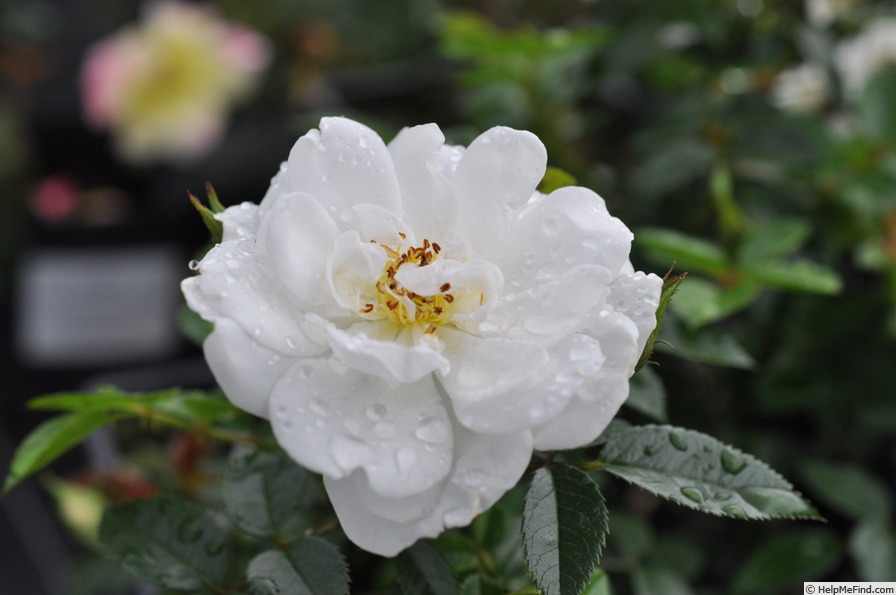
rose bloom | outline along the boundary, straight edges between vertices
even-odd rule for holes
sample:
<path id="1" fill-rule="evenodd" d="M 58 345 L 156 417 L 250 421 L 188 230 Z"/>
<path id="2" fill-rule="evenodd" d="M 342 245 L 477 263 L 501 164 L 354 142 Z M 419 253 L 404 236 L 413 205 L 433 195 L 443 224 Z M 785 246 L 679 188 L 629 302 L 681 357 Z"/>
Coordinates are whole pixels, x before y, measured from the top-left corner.
<path id="1" fill-rule="evenodd" d="M 300 464 L 323 475 L 326 489 L 347 536 L 365 550 L 392 557 L 421 537 L 434 537 L 447 528 L 466 525 L 518 482 L 534 450 L 564 449 L 586 445 L 601 433 L 628 395 L 628 380 L 654 325 L 662 279 L 633 270 L 628 258 L 632 233 L 607 211 L 603 199 L 583 187 L 565 187 L 546 195 L 535 190 L 546 168 L 546 149 L 534 134 L 501 127 L 491 128 L 465 148 L 444 144 L 444 135 L 434 123 L 405 129 L 387 146 L 375 132 L 350 119 L 324 118 L 319 127 L 298 140 L 259 206 L 245 202 L 216 215 L 223 224 L 223 238 L 198 265 L 199 274 L 182 282 L 188 305 L 215 326 L 204 345 L 207 362 L 232 403 L 270 421 L 279 444 Z"/>
<path id="2" fill-rule="evenodd" d="M 866 86 L 876 73 L 888 66 L 896 65 L 896 18 L 880 18 L 872 23 L 857 35 L 840 43 L 835 50 L 835 63 L 844 85 L 847 96 L 857 100 L 862 94 Z"/>
<path id="3" fill-rule="evenodd" d="M 226 119 L 234 103 L 246 97 L 270 59 L 270 51 L 265 39 L 247 27 L 222 21 L 211 8 L 171 1 L 162 1 L 150 5 L 141 24 L 127 28 L 91 46 L 84 61 L 81 79 L 84 110 L 88 124 L 99 130 L 110 129 L 117 150 L 123 159 L 135 162 L 160 161 L 182 161 L 204 155 L 216 144 L 223 132 Z"/>

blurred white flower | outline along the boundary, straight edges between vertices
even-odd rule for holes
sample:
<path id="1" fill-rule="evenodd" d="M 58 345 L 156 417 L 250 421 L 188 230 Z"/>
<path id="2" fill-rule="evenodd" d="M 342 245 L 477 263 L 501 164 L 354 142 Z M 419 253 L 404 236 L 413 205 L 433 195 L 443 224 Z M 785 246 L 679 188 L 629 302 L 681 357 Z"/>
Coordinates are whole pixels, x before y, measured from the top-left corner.
<path id="1" fill-rule="evenodd" d="M 835 51 L 835 62 L 844 85 L 847 96 L 855 99 L 860 97 L 871 78 L 886 66 L 896 65 L 896 18 L 881 18 L 873 22 L 861 33 L 840 43 Z"/>
<path id="2" fill-rule="evenodd" d="M 824 27 L 836 21 L 850 9 L 857 2 L 854 0 L 806 0 L 805 5 L 805 12 L 807 20 L 813 25 L 819 27 Z"/>
<path id="3" fill-rule="evenodd" d="M 782 109 L 798 112 L 812 113 L 817 111 L 827 102 L 830 92 L 830 86 L 827 74 L 823 68 L 811 63 L 805 63 L 798 66 L 782 71 L 776 78 L 771 89 L 771 100 L 773 104 Z"/>
<path id="4" fill-rule="evenodd" d="M 85 117 L 93 128 L 110 130 L 116 149 L 123 159 L 136 162 L 187 160 L 204 154 L 216 144 L 223 132 L 228 115 L 234 103 L 246 97 L 271 58 L 267 41 L 249 28 L 222 20 L 210 7 L 167 0 L 150 4 L 141 23 L 124 29 L 90 47 L 83 65 L 81 82 Z"/>
<path id="5" fill-rule="evenodd" d="M 445 145 L 443 134 L 434 123 L 405 129 L 387 146 L 372 130 L 345 118 L 326 118 L 295 145 L 260 205 L 244 203 L 218 215 L 224 226 L 223 240 L 198 264 L 199 275 L 182 282 L 189 306 L 216 326 L 204 345 L 207 361 L 226 394 L 239 407 L 270 420 L 279 443 L 297 462 L 321 474 L 346 535 L 360 547 L 382 555 L 394 555 L 421 537 L 434 537 L 446 528 L 466 525 L 517 483 L 536 449 L 564 449 L 588 444 L 604 429 L 628 395 L 628 378 L 655 323 L 661 279 L 633 270 L 628 258 L 632 234 L 591 190 L 568 186 L 546 196 L 535 190 L 546 169 L 546 150 L 535 135 L 502 127 L 490 129 L 465 148 Z"/>

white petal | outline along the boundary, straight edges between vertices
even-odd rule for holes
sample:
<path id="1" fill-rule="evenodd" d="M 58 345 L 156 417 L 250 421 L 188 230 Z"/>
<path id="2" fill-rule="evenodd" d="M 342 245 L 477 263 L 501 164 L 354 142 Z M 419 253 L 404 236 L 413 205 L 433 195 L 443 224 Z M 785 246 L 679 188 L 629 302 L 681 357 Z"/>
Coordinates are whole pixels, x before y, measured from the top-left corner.
<path id="1" fill-rule="evenodd" d="M 500 338 L 479 338 L 444 327 L 437 332 L 446 344 L 446 354 L 452 363 L 450 373 L 440 375 L 440 382 L 452 402 L 455 413 L 462 424 L 474 431 L 491 434 L 513 432 L 533 425 L 529 418 L 529 412 L 545 395 L 527 392 L 532 388 L 538 387 L 554 374 L 555 368 L 547 351 L 536 344 Z M 526 401 L 518 400 L 521 393 Z"/>
<path id="2" fill-rule="evenodd" d="M 250 337 L 265 347 L 281 353 L 298 357 L 309 357 L 323 354 L 327 349 L 326 345 L 311 338 L 301 320 L 304 315 L 290 294 L 280 282 L 271 277 L 255 252 L 256 244 L 254 236 L 250 234 L 224 241 L 210 250 L 200 263 L 199 274 L 183 281 L 181 287 L 189 306 L 204 319 L 214 323 L 223 319 L 229 319 L 239 324 Z"/>
<path id="3" fill-rule="evenodd" d="M 458 199 L 467 237 L 478 254 L 486 256 L 497 252 L 507 233 L 509 214 L 522 207 L 532 196 L 546 169 L 546 151 L 540 140 L 531 133 L 503 127 L 495 127 L 485 132 L 472 142 L 463 155 L 451 180 L 455 195 Z"/>
<path id="4" fill-rule="evenodd" d="M 307 304 L 319 304 L 332 298 L 325 279 L 326 258 L 333 250 L 334 242 L 339 233 L 339 229 L 321 205 L 309 195 L 295 193 L 277 197 L 270 205 L 262 219 L 258 241 L 265 249 L 265 256 L 272 265 L 277 277 L 294 295 Z"/>
<path id="5" fill-rule="evenodd" d="M 506 242 L 502 244 L 500 253 L 489 257 L 501 268 L 509 282 L 518 287 L 526 287 L 556 277 L 572 267 L 588 264 L 604 266 L 614 277 L 628 260 L 633 235 L 621 221 L 608 213 L 602 198 L 590 190 L 579 187 L 566 187 L 557 190 L 548 196 L 540 195 L 523 210 L 510 229 Z"/>
<path id="6" fill-rule="evenodd" d="M 336 479 L 347 477 L 356 469 L 362 469 L 374 492 L 386 498 L 401 498 L 424 492 L 446 477 L 451 467 L 453 442 L 451 423 L 440 396 L 431 380 L 391 387 L 376 379 L 350 370 L 341 372 L 324 360 L 304 360 L 293 366 L 275 387 L 270 402 L 270 419 L 279 444 L 298 462 L 310 469 Z"/>
<path id="7" fill-rule="evenodd" d="M 521 358 L 521 363 L 531 372 L 528 382 L 520 383 L 504 394 L 496 392 L 482 396 L 450 382 L 450 375 L 443 384 L 454 405 L 455 413 L 463 425 L 475 431 L 487 434 L 496 434 L 516 432 L 536 427 L 549 421 L 562 411 L 584 383 L 599 374 L 604 360 L 598 341 L 585 335 L 574 335 L 548 349 L 546 361 L 528 362 Z M 485 366 L 490 365 L 497 369 L 499 365 L 478 357 L 479 351 L 474 348 L 470 357 Z M 519 374 L 519 370 L 509 370 L 508 376 Z M 463 364 L 452 361 L 454 368 L 460 368 Z M 495 345 L 486 343 L 485 348 Z"/>
<path id="8" fill-rule="evenodd" d="M 328 494 L 347 536 L 360 547 L 383 556 L 394 556 L 421 538 L 438 536 L 445 528 L 465 526 L 477 515 L 486 510 L 518 482 L 530 460 L 532 449 L 531 433 L 527 432 L 501 436 L 482 436 L 457 427 L 455 443 L 455 463 L 449 481 L 436 485 L 427 493 L 390 503 L 367 498 L 362 476 L 358 474 L 342 480 L 324 479 Z M 393 513 L 401 509 L 400 517 L 409 520 L 403 521 L 394 520 Z"/>
<path id="9" fill-rule="evenodd" d="M 319 131 L 313 130 L 298 140 L 290 153 L 287 164 L 290 190 L 310 194 L 324 206 L 335 221 L 348 224 L 353 221 L 352 206 L 368 203 L 379 205 L 397 213 L 401 208 L 398 184 L 390 155 L 381 138 L 369 128 L 346 118 L 322 118 Z"/>
<path id="10" fill-rule="evenodd" d="M 258 416 L 267 418 L 268 414 L 268 402 L 274 386 L 296 360 L 286 357 L 260 345 L 246 334 L 240 326 L 228 319 L 222 319 L 216 322 L 213 332 L 205 339 L 203 346 L 205 358 L 218 383 L 230 401 L 239 408 Z"/>
<path id="11" fill-rule="evenodd" d="M 535 450 L 562 450 L 584 446 L 597 438 L 609 424 L 628 395 L 629 385 L 626 376 L 619 375 L 605 380 L 603 388 L 607 398 L 599 400 L 585 400 L 578 398 L 573 398 L 559 415 L 547 423 L 533 430 Z"/>
<path id="12" fill-rule="evenodd" d="M 222 222 L 223 228 L 222 241 L 237 240 L 243 239 L 254 234 L 258 227 L 259 223 L 260 210 L 258 206 L 252 203 L 244 202 L 243 203 L 226 209 L 222 212 L 215 215 L 216 219 Z"/>
<path id="13" fill-rule="evenodd" d="M 324 476 L 324 484 L 341 526 L 350 540 L 358 546 L 372 553 L 388 557 L 394 556 L 420 539 L 436 537 L 444 530 L 441 519 L 429 509 L 432 505 L 428 496 L 438 498 L 441 494 L 437 488 L 432 488 L 431 492 L 420 496 L 394 500 L 396 508 L 402 508 L 412 515 L 422 515 L 420 519 L 405 521 L 396 521 L 373 511 L 362 497 L 365 486 L 363 475 L 356 473 L 344 479 L 334 479 Z"/>
<path id="14" fill-rule="evenodd" d="M 371 204 L 355 205 L 352 209 L 355 214 L 355 218 L 358 223 L 357 228 L 362 241 L 379 243 L 392 246 L 407 245 L 415 245 L 414 227 L 404 222 L 399 215 L 380 206 Z"/>
<path id="15" fill-rule="evenodd" d="M 638 329 L 638 346 L 636 350 L 639 356 L 645 345 L 647 338 L 656 326 L 656 315 L 663 282 L 656 274 L 647 274 L 640 271 L 632 273 L 621 275 L 611 284 L 608 303 L 615 311 L 625 315 L 633 321 Z"/>
<path id="16" fill-rule="evenodd" d="M 381 246 L 362 241 L 357 231 L 347 231 L 336 238 L 332 251 L 326 259 L 326 274 L 333 301 L 353 314 L 358 313 L 366 303 L 378 303 L 376 284 L 388 259 L 386 252 Z"/>
<path id="17" fill-rule="evenodd" d="M 363 330 L 369 328 L 369 323 L 360 323 L 357 329 L 353 327 L 343 330 L 330 323 L 326 327 L 327 335 L 331 349 L 338 359 L 350 368 L 379 377 L 394 386 L 403 383 L 413 383 L 437 370 L 447 372 L 450 367 L 448 360 L 429 344 L 404 344 L 393 337 L 407 329 L 386 320 L 375 322 L 386 333 L 392 328 L 393 338 L 384 340 L 368 336 Z"/>
<path id="18" fill-rule="evenodd" d="M 595 311 L 599 311 L 606 298 L 612 278 L 607 268 L 597 265 L 582 265 L 530 286 L 514 288 L 507 283 L 504 295 L 480 330 L 488 336 L 497 335 L 549 345 L 582 328 L 587 318 Z"/>
<path id="19" fill-rule="evenodd" d="M 633 366 L 640 354 L 638 330 L 634 323 L 624 315 L 607 308 L 593 318 L 587 334 L 599 343 L 604 359 L 599 371 L 582 384 L 577 395 L 562 413 L 534 431 L 536 448 L 547 450 L 575 448 L 588 443 L 595 439 L 611 421 L 626 398 L 629 390 L 628 380 Z"/>
<path id="20" fill-rule="evenodd" d="M 439 242 L 444 242 L 454 237 L 458 219 L 456 200 L 452 195 L 447 181 L 441 170 L 441 152 L 445 137 L 435 123 L 402 129 L 389 145 L 399 183 L 405 217 L 421 240 L 425 238 Z"/>

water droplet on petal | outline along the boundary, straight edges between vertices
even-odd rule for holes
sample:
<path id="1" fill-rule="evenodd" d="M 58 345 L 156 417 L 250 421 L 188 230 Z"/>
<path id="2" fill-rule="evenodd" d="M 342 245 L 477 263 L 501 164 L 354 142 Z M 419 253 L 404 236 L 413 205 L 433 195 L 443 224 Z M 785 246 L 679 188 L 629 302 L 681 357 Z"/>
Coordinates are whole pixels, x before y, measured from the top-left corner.
<path id="1" fill-rule="evenodd" d="M 482 485 L 485 479 L 485 475 L 482 471 L 478 470 L 473 470 L 466 473 L 463 477 L 463 481 L 467 486 L 472 487 L 476 487 Z"/>
<path id="2" fill-rule="evenodd" d="M 326 174 L 322 174 L 321 177 L 321 181 L 325 183 L 328 182 L 328 177 Z"/>
<path id="3" fill-rule="evenodd" d="M 388 412 L 388 407 L 381 403 L 374 403 L 367 407 L 365 414 L 367 418 L 372 421 L 379 421 L 383 419 Z"/>
<path id="4" fill-rule="evenodd" d="M 325 402 L 317 399 L 312 399 L 308 404 L 308 408 L 315 414 L 321 417 L 327 417 L 331 414 L 331 409 L 329 405 Z"/>
<path id="5" fill-rule="evenodd" d="M 188 268 L 193 271 L 197 271 L 198 270 L 200 266 L 200 262 L 197 260 L 191 260 L 188 264 Z"/>
<path id="6" fill-rule="evenodd" d="M 593 236 L 587 236 L 581 241 L 584 247 L 590 250 L 598 250 L 600 247 L 600 241 L 597 237 Z"/>
<path id="7" fill-rule="evenodd" d="M 555 217 L 546 217 L 543 222 L 543 229 L 547 234 L 551 235 L 555 235 L 559 230 L 559 223 Z"/>
<path id="8" fill-rule="evenodd" d="M 416 437 L 422 441 L 433 444 L 440 444 L 446 442 L 450 434 L 450 427 L 447 421 L 441 417 L 431 416 L 421 420 L 415 432 Z"/>
<path id="9" fill-rule="evenodd" d="M 699 489 L 691 487 L 685 487 L 681 489 L 682 495 L 694 502 L 699 504 L 703 503 L 704 499 L 704 495 Z"/>

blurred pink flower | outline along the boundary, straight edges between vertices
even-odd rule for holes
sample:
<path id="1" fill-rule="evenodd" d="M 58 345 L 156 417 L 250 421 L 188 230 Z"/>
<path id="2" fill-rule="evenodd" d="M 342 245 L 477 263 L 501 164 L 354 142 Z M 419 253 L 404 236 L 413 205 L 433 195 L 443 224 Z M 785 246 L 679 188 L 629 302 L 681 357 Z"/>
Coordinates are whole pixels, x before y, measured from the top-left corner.
<path id="1" fill-rule="evenodd" d="M 232 105 L 248 96 L 270 59 L 270 49 L 266 39 L 248 27 L 223 21 L 212 8 L 164 0 L 148 6 L 141 23 L 123 29 L 91 46 L 84 61 L 81 80 L 85 118 L 92 127 L 111 131 L 116 150 L 122 158 L 134 162 L 187 160 L 207 153 L 221 137 Z"/>

